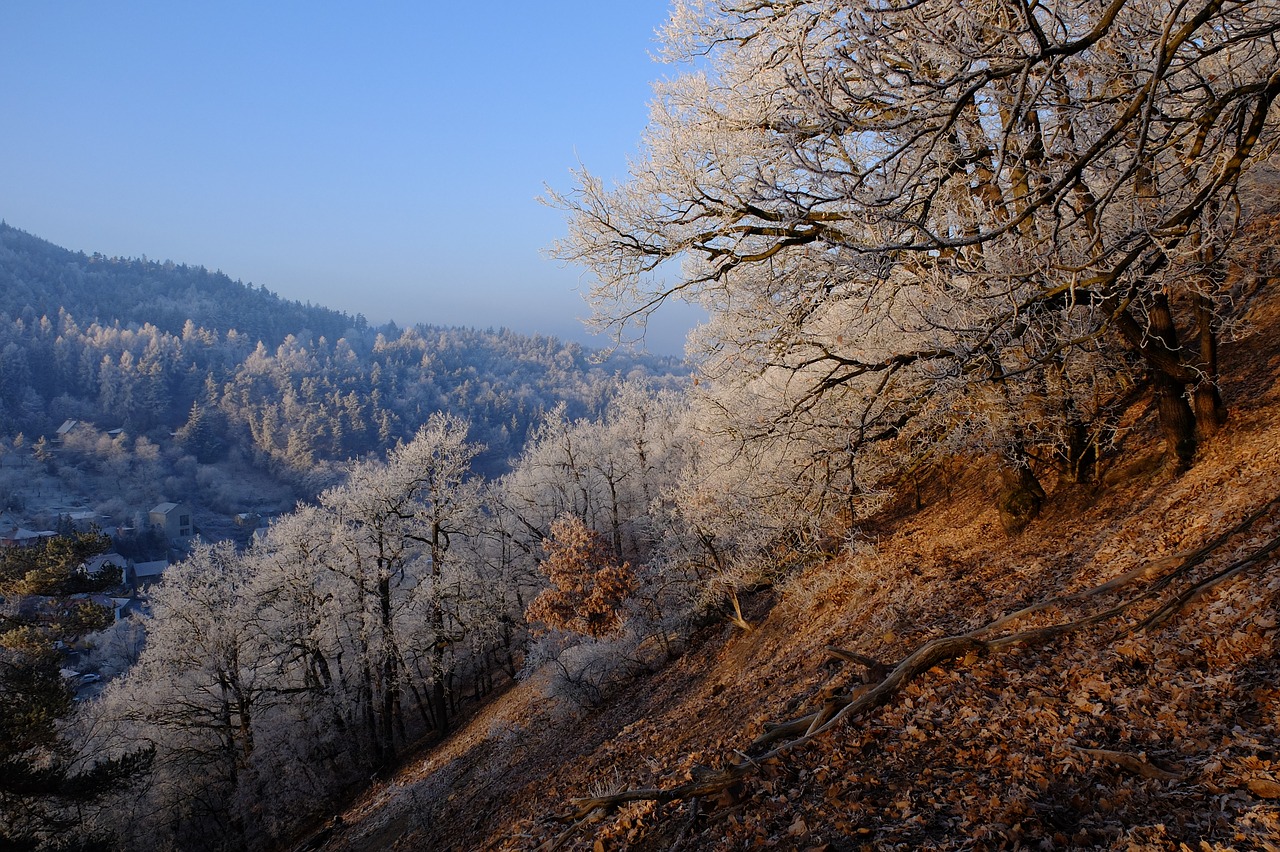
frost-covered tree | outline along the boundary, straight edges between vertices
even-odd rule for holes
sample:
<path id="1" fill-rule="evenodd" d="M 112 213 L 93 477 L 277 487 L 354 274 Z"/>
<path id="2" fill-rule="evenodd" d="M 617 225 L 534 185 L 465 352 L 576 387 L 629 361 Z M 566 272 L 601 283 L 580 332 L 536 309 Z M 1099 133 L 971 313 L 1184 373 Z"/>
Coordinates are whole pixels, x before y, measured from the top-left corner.
<path id="1" fill-rule="evenodd" d="M 612 188 L 583 170 L 575 190 L 551 198 L 570 213 L 570 235 L 553 248 L 558 257 L 583 264 L 597 277 L 592 292 L 599 322 L 625 332 L 672 297 L 700 301 L 713 315 L 700 344 L 727 429 L 743 440 L 808 440 L 814 447 L 811 475 L 846 468 L 841 488 L 854 495 L 874 475 L 878 458 L 866 449 L 892 439 L 920 454 L 937 445 L 996 449 L 1024 472 L 1032 445 L 1050 446 L 1077 475 L 1087 473 L 1090 430 L 1117 372 L 1139 367 L 1150 377 L 1174 466 L 1188 464 L 1197 443 L 1224 415 L 1216 384 L 1216 330 L 1233 303 L 1222 268 L 1237 226 L 1235 188 L 1242 173 L 1277 144 L 1273 100 L 1280 91 L 1280 3 L 1143 0 L 954 3 L 944 0 L 866 3 L 681 0 L 664 32 L 663 51 L 673 60 L 696 60 L 696 68 L 657 86 L 650 125 L 626 183 Z"/>
<path id="2" fill-rule="evenodd" d="M 600 417 L 570 420 L 561 405 L 549 413 L 532 433 L 527 448 L 498 486 L 502 503 L 524 526 L 528 553 L 538 553 L 542 541 L 550 537 L 551 522 L 563 515 L 577 516 L 608 543 L 618 561 L 642 561 L 652 545 L 650 513 L 654 501 L 677 475 L 682 463 L 685 397 L 670 389 L 657 389 L 642 381 L 621 382 Z"/>
<path id="3" fill-rule="evenodd" d="M 337 556 L 330 568 L 350 582 L 356 602 L 355 616 L 363 621 L 362 641 L 369 643 L 361 661 L 366 720 L 379 761 L 390 761 L 404 733 L 403 698 L 405 667 L 416 659 L 424 660 L 428 669 L 432 725 L 439 731 L 446 729 L 450 715 L 448 699 L 449 648 L 456 640 L 450 609 L 449 581 L 455 539 L 475 532 L 479 484 L 471 478 L 470 464 L 481 448 L 467 441 L 467 425 L 454 416 L 435 414 L 412 440 L 391 450 L 386 461 L 357 464 L 345 484 L 322 495 L 320 504 L 336 521 L 333 533 Z"/>
<path id="4" fill-rule="evenodd" d="M 273 686 L 269 653 L 262 640 L 260 603 L 251 592 L 253 568 L 228 541 L 213 546 L 198 542 L 189 558 L 166 571 L 165 580 L 151 595 L 153 618 L 148 622 L 146 644 L 137 664 L 119 681 L 111 685 L 94 712 L 126 738 L 156 745 L 155 776 L 143 795 L 122 797 L 116 808 L 118 830 L 139 833 L 129 840 L 156 848 L 234 848 L 256 833 L 256 818 L 252 815 L 258 714 L 265 711 Z"/>
<path id="5" fill-rule="evenodd" d="M 95 708 L 100 725 L 158 745 L 155 780 L 145 797 L 119 803 L 119 826 L 136 844 L 159 848 L 239 848 L 263 845 L 288 833 L 300 814 L 314 814 L 327 797 L 393 762 L 402 747 L 428 729 L 446 730 L 455 705 L 453 677 L 460 660 L 481 666 L 495 645 L 493 597 L 480 592 L 484 574 L 471 563 L 479 520 L 479 483 L 470 475 L 470 463 L 481 447 L 467 440 L 466 424 L 449 415 L 434 415 L 411 441 L 393 447 L 386 460 L 354 464 L 345 483 L 323 493 L 318 505 L 305 507 L 277 521 L 247 553 L 227 544 L 198 544 L 189 558 L 168 571 L 155 593 L 146 646 L 138 662 Z"/>

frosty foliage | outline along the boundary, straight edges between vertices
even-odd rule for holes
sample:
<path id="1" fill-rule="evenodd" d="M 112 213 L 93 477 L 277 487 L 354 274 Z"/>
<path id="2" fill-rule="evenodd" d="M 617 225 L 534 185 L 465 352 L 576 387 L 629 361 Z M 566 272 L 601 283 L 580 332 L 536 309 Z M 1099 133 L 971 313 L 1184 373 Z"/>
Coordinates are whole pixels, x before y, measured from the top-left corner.
<path id="1" fill-rule="evenodd" d="M 570 233 L 555 252 L 590 269 L 599 322 L 623 332 L 673 297 L 699 301 L 711 316 L 690 342 L 699 374 L 687 393 L 635 377 L 594 380 L 534 418 L 536 398 L 465 380 L 456 393 L 504 412 L 513 404 L 528 416 L 485 431 L 518 452 L 504 475 L 483 484 L 471 473 L 483 450 L 429 384 L 445 353 L 414 330 L 375 340 L 366 377 L 348 340 L 312 347 L 292 338 L 238 353 L 233 379 L 191 410 L 183 438 L 194 452 L 218 452 L 216 412 L 248 429 L 265 454 L 326 477 L 319 501 L 278 520 L 250 551 L 202 544 L 165 579 L 139 660 L 87 713 L 95 742 L 152 742 L 157 748 L 152 784 L 107 815 L 137 848 L 243 848 L 279 843 L 303 817 L 395 761 L 423 735 L 445 733 L 467 692 L 481 697 L 502 671 L 549 677 L 552 696 L 586 708 L 677 649 L 680 638 L 711 618 L 753 629 L 744 591 L 772 586 L 795 598 L 881 570 L 874 547 L 849 530 L 884 504 L 890 487 L 945 457 L 1000 459 L 1014 502 L 1045 498 L 1038 474 L 1076 482 L 1096 476 L 1128 394 L 1151 388 L 1172 459 L 1183 465 L 1226 413 L 1217 390 L 1217 339 L 1260 285 L 1237 274 L 1242 246 L 1266 255 L 1275 233 L 1241 223 L 1275 177 L 1261 168 L 1279 138 L 1272 102 L 1280 90 L 1280 2 L 1089 2 L 754 2 L 678 0 L 664 34 L 663 55 L 698 66 L 657 86 L 650 125 L 626 183 L 612 188 L 584 171 L 575 190 L 551 198 L 570 213 Z M 83 372 L 117 406 L 138 372 L 131 349 Z M 845 550 L 844 567 L 805 586 L 786 581 L 791 568 Z M 372 389 L 368 407 L 342 383 L 323 388 L 324 364 L 345 364 Z M 97 439 L 77 450 L 126 475 L 124 448 Z M 383 443 L 388 457 L 325 467 L 325 455 Z M 393 411 L 436 411 L 402 443 Z M 8 351 L 0 373 L 22 377 L 22 360 Z M 126 629 L 110 654 L 131 653 Z M 189 346 L 213 345 L 193 326 Z M 568 377 L 574 357 L 552 355 Z"/>
<path id="2" fill-rule="evenodd" d="M 679 1 L 664 32 L 663 55 L 697 67 L 657 86 L 650 124 L 626 182 L 612 188 L 584 170 L 574 191 L 551 195 L 570 215 L 570 234 L 553 249 L 593 273 L 597 321 L 620 332 L 673 297 L 699 301 L 713 316 L 692 347 L 701 356 L 707 396 L 737 441 L 809 445 L 795 481 L 805 490 L 827 478 L 851 496 L 883 476 L 896 455 L 915 461 L 934 451 L 995 451 L 1020 468 L 1037 448 L 1071 477 L 1088 476 L 1092 451 L 1108 437 L 1111 401 L 1145 369 L 1153 374 L 1172 454 L 1189 461 L 1196 418 L 1208 429 L 1222 416 L 1211 343 L 1233 300 L 1221 267 L 1238 227 L 1236 183 L 1250 166 L 1268 156 L 1278 140 L 1271 105 L 1279 87 L 1274 39 L 1280 10 L 1275 3 L 1059 2 L 1030 6 L 997 0 L 975 3 L 748 3 Z M 1189 387 L 1197 393 L 1195 416 L 1179 399 Z M 1180 346 L 1177 325 L 1199 339 L 1199 346 Z"/>
<path id="3" fill-rule="evenodd" d="M 549 689 L 550 697 L 564 700 L 577 708 L 589 708 L 599 705 L 616 687 L 633 679 L 648 670 L 639 653 L 639 636 L 633 632 L 626 632 L 620 635 L 577 643 L 558 654 L 552 662 L 552 677 Z"/>
<path id="4" fill-rule="evenodd" d="M 404 745 L 426 730 L 447 728 L 456 700 L 455 674 L 477 654 L 492 653 L 502 638 L 490 625 L 504 617 L 485 608 L 505 600 L 475 593 L 480 584 L 463 543 L 476 536 L 480 489 L 467 470 L 479 447 L 466 440 L 466 426 L 453 417 L 433 416 L 413 440 L 393 449 L 386 462 L 360 462 L 343 485 L 327 491 L 316 506 L 304 507 L 274 523 L 261 543 L 243 554 L 228 543 L 196 545 L 190 557 L 169 570 L 154 595 L 145 648 L 136 664 L 92 709 L 104 728 L 116 726 L 128 740 L 156 743 L 156 769 L 145 796 L 120 802 L 118 827 L 141 847 L 194 849 L 260 846 L 291 831 L 298 818 L 367 774 L 389 764 Z M 482 640 L 465 643 L 473 623 L 480 627 Z"/>

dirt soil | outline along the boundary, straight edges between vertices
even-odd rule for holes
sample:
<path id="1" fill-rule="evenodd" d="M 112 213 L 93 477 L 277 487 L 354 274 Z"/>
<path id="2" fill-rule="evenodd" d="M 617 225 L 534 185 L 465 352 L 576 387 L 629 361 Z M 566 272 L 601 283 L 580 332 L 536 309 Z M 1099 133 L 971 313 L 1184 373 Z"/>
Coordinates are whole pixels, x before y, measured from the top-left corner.
<path id="1" fill-rule="evenodd" d="M 1158 576 L 1280 495 L 1280 315 L 1273 303 L 1252 318 L 1251 332 L 1222 349 L 1230 422 L 1187 473 L 1175 478 L 1162 473 L 1147 400 L 1134 403 L 1122 458 L 1111 464 L 1102 487 L 1053 487 L 1043 514 L 1015 539 L 1004 535 L 994 508 L 997 477 L 976 465 L 937 474 L 922 493 L 923 507 L 905 500 L 864 529 L 864 542 L 749 600 L 753 633 L 716 623 L 692 638 L 681 656 L 588 711 L 549 697 L 545 673 L 514 685 L 473 715 L 455 734 L 364 795 L 314 847 L 330 850 L 508 850 L 951 849 L 1280 850 L 1280 564 L 1273 555 L 1248 563 L 1153 627 L 1133 629 L 1160 602 L 1280 536 L 1280 508 L 1273 507 L 1226 541 L 1191 572 L 1160 586 Z M 740 760 L 766 723 L 795 719 L 821 704 L 823 693 L 856 687 L 863 667 L 831 659 L 825 646 L 849 649 L 894 665 L 927 640 L 968 631 L 1039 601 L 1089 589 L 1145 566 L 1151 569 L 1092 608 L 1064 602 L 1019 618 L 1008 630 L 1060 623 L 1148 591 L 1131 609 L 1059 637 L 951 659 L 925 671 L 878 709 L 845 719 L 820 737 L 751 769 L 740 783 L 713 795 L 661 804 L 644 800 L 572 820 L 573 799 L 637 788 L 671 788 Z"/>

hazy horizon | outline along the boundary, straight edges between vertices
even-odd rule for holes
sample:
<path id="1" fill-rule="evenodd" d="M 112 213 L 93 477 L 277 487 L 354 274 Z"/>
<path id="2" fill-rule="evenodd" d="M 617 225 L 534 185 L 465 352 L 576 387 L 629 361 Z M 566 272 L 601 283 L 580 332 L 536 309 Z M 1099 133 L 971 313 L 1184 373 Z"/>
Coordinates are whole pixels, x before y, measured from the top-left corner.
<path id="1" fill-rule="evenodd" d="M 671 71 L 650 59 L 654 32 L 666 19 L 667 2 L 608 5 L 572 1 L 542 8 L 500 3 L 479 17 L 469 10 L 398 4 L 357 12 L 326 5 L 232 3 L 186 9 L 148 1 L 121 9 L 80 2 L 52 5 L 20 0 L 0 6 L 0 70 L 13 82 L 0 97 L 13 132 L 0 139 L 0 179 L 7 188 L 0 215 L 9 224 L 68 249 L 204 266 L 291 298 L 365 316 L 371 322 L 498 327 L 594 343 L 578 320 L 589 312 L 578 291 L 582 273 L 547 258 L 542 251 L 565 230 L 562 214 L 537 202 L 546 185 L 565 190 L 579 161 L 607 178 L 621 177 L 645 127 L 651 82 Z M 680 306 L 661 312 L 648 333 L 649 350 L 676 355 L 700 312 Z"/>

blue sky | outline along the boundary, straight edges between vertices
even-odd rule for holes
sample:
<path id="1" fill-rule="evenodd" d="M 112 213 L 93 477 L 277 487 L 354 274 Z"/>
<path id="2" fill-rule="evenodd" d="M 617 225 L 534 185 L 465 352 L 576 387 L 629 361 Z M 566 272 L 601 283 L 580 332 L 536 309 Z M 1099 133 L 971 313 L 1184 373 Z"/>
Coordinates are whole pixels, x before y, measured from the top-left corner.
<path id="1" fill-rule="evenodd" d="M 582 272 L 543 257 L 542 249 L 565 230 L 562 213 L 536 203 L 545 183 L 564 190 L 578 160 L 606 178 L 622 178 L 647 119 L 650 82 L 677 71 L 652 60 L 654 31 L 666 20 L 667 0 L 462 3 L 384 2 L 98 2 L 2 0 L 0 9 L 0 219 L 70 249 L 205 265 L 289 297 L 366 315 L 370 321 L 498 326 L 583 340 Z M 673 353 L 696 314 L 691 308 L 668 311 L 650 332 L 649 349 Z"/>

